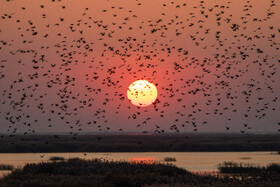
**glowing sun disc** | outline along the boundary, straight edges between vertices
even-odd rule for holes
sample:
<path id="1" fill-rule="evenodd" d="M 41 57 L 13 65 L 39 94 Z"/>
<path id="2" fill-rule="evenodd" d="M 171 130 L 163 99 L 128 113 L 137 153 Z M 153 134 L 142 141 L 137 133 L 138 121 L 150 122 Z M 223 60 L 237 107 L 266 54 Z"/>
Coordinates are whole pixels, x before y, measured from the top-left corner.
<path id="1" fill-rule="evenodd" d="M 146 80 L 140 80 L 133 82 L 128 88 L 127 92 L 127 96 L 131 103 L 137 106 L 141 107 L 145 107 L 150 105 L 156 100 L 157 96 L 157 90 L 156 86 L 152 83 L 151 83 Z"/>

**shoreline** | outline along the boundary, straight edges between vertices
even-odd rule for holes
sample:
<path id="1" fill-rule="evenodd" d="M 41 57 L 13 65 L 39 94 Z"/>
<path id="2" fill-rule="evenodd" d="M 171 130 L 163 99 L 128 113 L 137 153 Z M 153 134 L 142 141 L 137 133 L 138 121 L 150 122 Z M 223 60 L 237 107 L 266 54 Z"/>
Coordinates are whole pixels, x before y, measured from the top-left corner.
<path id="1" fill-rule="evenodd" d="M 61 152 L 65 153 L 70 152 L 93 152 L 97 153 L 108 152 L 123 152 L 121 153 L 130 152 L 245 152 L 268 151 L 280 151 L 280 136 L 275 134 L 266 135 L 254 134 L 244 135 L 240 134 L 190 134 L 187 135 L 183 134 L 172 135 L 165 135 L 103 135 L 77 135 L 74 140 L 73 137 L 69 135 L 61 135 L 57 136 L 45 135 L 40 136 L 32 135 L 22 136 L 24 135 L 18 135 L 14 137 L 5 137 L 0 138 L 0 153 L 29 153 L 33 152 L 42 153 L 51 153 L 55 152 L 57 153 Z"/>

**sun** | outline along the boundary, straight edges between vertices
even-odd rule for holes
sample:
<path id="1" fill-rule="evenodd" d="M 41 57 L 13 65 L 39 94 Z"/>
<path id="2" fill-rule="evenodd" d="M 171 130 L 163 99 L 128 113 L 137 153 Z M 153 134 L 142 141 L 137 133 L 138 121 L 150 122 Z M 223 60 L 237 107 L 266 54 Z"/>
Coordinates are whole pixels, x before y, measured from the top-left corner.
<path id="1" fill-rule="evenodd" d="M 157 98 L 157 89 L 155 85 L 146 80 L 140 80 L 133 82 L 128 88 L 127 92 L 127 96 L 131 103 L 137 106 L 141 107 L 145 107 L 151 105 Z"/>

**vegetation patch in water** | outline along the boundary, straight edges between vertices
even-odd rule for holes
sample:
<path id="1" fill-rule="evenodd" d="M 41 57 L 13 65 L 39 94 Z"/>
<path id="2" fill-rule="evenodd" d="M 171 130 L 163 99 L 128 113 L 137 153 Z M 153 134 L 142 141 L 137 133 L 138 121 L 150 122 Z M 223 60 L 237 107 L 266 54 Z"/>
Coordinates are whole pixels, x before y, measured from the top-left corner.
<path id="1" fill-rule="evenodd" d="M 164 160 L 166 162 L 176 162 L 176 158 L 174 157 L 165 157 Z"/>
<path id="2" fill-rule="evenodd" d="M 64 157 L 54 156 L 53 156 L 48 159 L 51 161 L 63 161 L 66 159 Z"/>
<path id="3" fill-rule="evenodd" d="M 0 170 L 13 170 L 14 168 L 14 166 L 12 165 L 4 164 L 0 164 Z"/>

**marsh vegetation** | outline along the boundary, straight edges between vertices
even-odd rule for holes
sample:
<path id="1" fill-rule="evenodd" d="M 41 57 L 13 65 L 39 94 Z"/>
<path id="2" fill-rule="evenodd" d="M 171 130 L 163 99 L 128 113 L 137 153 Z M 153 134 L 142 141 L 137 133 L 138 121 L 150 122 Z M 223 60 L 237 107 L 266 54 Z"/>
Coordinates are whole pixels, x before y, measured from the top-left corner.
<path id="1" fill-rule="evenodd" d="M 14 166 L 13 165 L 5 164 L 0 164 L 0 170 L 13 170 L 14 168 Z"/>
<path id="2" fill-rule="evenodd" d="M 48 159 L 51 161 L 63 161 L 66 159 L 63 157 L 57 156 L 53 156 Z"/>
<path id="3" fill-rule="evenodd" d="M 176 158 L 174 157 L 165 157 L 164 160 L 166 162 L 176 162 Z"/>
<path id="4" fill-rule="evenodd" d="M 223 163 L 218 165 L 218 169 L 220 173 L 230 173 L 232 174 L 237 173 L 239 174 L 244 173 L 251 174 L 268 173 L 275 173 L 280 174 L 280 164 L 274 163 L 272 163 L 264 167 L 261 167 L 254 164 L 248 163 L 243 163 L 229 162 L 225 162 Z"/>
<path id="5" fill-rule="evenodd" d="M 197 175 L 175 166 L 171 164 L 166 164 L 158 163 L 148 164 L 144 163 L 140 164 L 121 161 L 111 161 L 99 159 L 86 160 L 77 158 L 71 158 L 73 159 L 62 160 L 58 162 L 43 162 L 36 164 L 27 164 L 21 169 L 16 169 L 2 179 L 0 179 L 0 183 L 2 187 L 17 186 L 39 187 L 42 186 L 46 187 L 51 186 L 69 186 L 67 187 L 82 186 L 110 187 L 119 186 L 127 187 L 156 186 L 239 186 L 267 186 L 278 187 L 280 183 L 279 165 L 275 164 L 272 164 L 260 170 L 258 169 L 254 170 L 254 174 L 242 178 L 232 177 L 235 175 Z M 223 163 L 220 167 L 233 169 L 234 168 L 240 168 L 241 165 L 233 163 Z M 242 174 L 243 170 L 239 170 L 235 171 L 235 174 Z M 243 169 L 245 168 L 251 165 L 242 165 Z"/>

